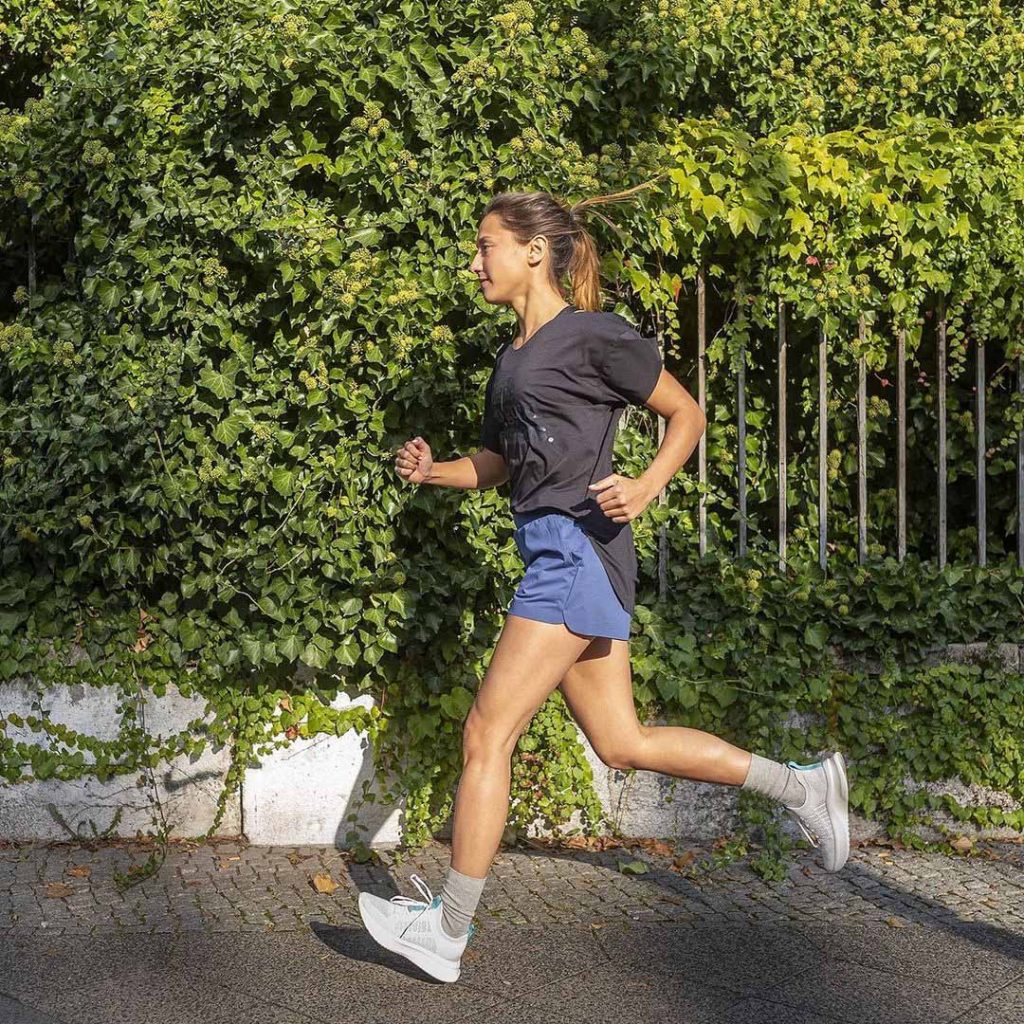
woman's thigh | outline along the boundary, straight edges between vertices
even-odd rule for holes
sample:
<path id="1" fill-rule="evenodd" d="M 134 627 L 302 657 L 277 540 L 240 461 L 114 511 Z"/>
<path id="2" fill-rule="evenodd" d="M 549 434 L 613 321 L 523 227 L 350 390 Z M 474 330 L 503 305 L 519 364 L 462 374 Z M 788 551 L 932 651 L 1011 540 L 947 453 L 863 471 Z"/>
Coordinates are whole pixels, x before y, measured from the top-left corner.
<path id="1" fill-rule="evenodd" d="M 632 687 L 628 641 L 596 636 L 580 658 L 568 668 L 559 686 L 572 714 L 599 758 L 610 766 L 628 768 L 643 738 L 643 727 L 637 718 Z"/>
<path id="2" fill-rule="evenodd" d="M 593 639 L 574 633 L 562 623 L 552 624 L 509 614 L 506 619 L 483 680 L 467 718 L 465 730 L 468 740 L 477 740 L 491 749 L 502 747 L 510 753 L 533 716 Z"/>

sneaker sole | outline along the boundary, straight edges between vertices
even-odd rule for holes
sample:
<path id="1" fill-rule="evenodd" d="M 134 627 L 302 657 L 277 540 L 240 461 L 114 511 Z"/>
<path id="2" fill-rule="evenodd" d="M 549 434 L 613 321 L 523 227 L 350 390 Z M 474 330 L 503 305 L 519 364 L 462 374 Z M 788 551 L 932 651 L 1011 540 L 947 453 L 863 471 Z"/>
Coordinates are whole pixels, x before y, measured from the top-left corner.
<path id="1" fill-rule="evenodd" d="M 373 939 L 384 948 L 406 958 L 435 979 L 445 982 L 453 982 L 459 979 L 461 969 L 460 965 L 454 965 L 417 945 L 408 942 L 388 931 L 371 910 L 364 907 L 364 902 L 360 896 L 359 903 L 360 915 L 364 925 Z"/>
<path id="2" fill-rule="evenodd" d="M 833 830 L 835 841 L 836 864 L 832 868 L 822 862 L 827 871 L 839 871 L 848 859 L 849 851 L 848 786 L 844 757 L 837 751 L 823 762 L 826 772 L 826 807 Z"/>

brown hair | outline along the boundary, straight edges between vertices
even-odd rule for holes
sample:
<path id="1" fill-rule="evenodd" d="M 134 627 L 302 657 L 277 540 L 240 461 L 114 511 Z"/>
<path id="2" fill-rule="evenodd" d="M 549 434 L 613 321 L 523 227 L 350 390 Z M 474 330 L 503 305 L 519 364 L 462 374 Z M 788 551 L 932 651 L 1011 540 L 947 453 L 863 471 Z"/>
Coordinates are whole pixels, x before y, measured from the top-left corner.
<path id="1" fill-rule="evenodd" d="M 494 212 L 520 245 L 539 235 L 543 235 L 548 239 L 551 256 L 549 266 L 551 286 L 565 298 L 564 278 L 568 276 L 571 282 L 573 304 L 584 310 L 600 310 L 602 306 L 598 252 L 594 239 L 581 220 L 580 213 L 588 207 L 621 200 L 652 184 L 665 175 L 659 175 L 649 181 L 620 192 L 586 198 L 569 206 L 548 192 L 504 192 L 493 197 L 482 212 L 481 219 Z M 614 230 L 621 233 L 619 228 L 600 213 L 595 214 Z"/>

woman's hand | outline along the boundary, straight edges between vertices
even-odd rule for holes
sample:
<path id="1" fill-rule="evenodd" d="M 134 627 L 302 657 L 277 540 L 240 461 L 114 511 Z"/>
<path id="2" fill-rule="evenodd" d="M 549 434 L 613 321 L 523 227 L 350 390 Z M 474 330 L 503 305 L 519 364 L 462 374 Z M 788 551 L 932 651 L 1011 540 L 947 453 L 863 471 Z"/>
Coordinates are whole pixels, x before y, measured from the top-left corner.
<path id="1" fill-rule="evenodd" d="M 587 486 L 591 492 L 600 491 L 596 498 L 605 516 L 618 523 L 626 523 L 638 517 L 656 496 L 649 492 L 647 485 L 643 481 L 614 473 Z"/>
<path id="2" fill-rule="evenodd" d="M 396 453 L 395 468 L 400 477 L 410 483 L 421 484 L 428 478 L 433 466 L 433 461 L 430 447 L 421 437 L 417 436 L 404 444 Z"/>

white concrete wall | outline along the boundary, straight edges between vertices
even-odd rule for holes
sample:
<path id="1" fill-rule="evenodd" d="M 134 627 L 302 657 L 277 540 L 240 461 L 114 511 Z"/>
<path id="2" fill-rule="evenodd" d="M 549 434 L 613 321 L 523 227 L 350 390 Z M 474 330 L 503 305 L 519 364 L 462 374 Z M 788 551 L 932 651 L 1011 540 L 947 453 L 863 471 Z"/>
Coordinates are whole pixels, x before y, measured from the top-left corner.
<path id="1" fill-rule="evenodd" d="M 248 767 L 242 787 L 242 804 L 245 833 L 251 843 L 262 845 L 308 844 L 334 844 L 339 850 L 350 846 L 349 833 L 357 829 L 354 839 L 375 846 L 394 846 L 401 838 L 401 805 L 382 806 L 373 768 L 371 743 L 365 731 L 351 730 L 343 736 L 323 735 L 293 740 L 287 747 L 262 756 L 259 767 Z M 340 693 L 330 705 L 339 710 L 355 705 L 369 708 L 374 703 L 369 694 L 360 694 L 354 701 Z M 364 799 L 364 788 L 377 799 L 372 801 Z M 358 814 L 356 822 L 345 820 L 349 814 Z"/>
<path id="2" fill-rule="evenodd" d="M 234 835 L 243 831 L 250 842 L 261 845 L 330 844 L 343 849 L 357 838 L 372 846 L 390 847 L 400 841 L 403 803 L 384 805 L 373 767 L 371 744 L 365 732 L 352 730 L 343 736 L 322 735 L 293 741 L 286 747 L 263 754 L 259 765 L 247 767 L 240 795 L 234 793 L 217 834 Z M 80 835 L 89 837 L 110 827 L 119 806 L 123 814 L 110 835 L 129 836 L 152 830 L 151 808 L 135 774 L 100 783 L 93 779 L 74 781 L 43 780 L 0 786 L 0 836 L 13 839 L 70 839 L 58 816 Z M 604 766 L 580 731 L 578 735 L 594 774 L 595 786 L 609 820 L 626 834 L 706 838 L 719 835 L 734 822 L 735 795 L 727 788 L 645 772 L 623 772 Z M 116 705 L 120 695 L 115 687 L 62 686 L 40 691 L 18 682 L 0 685 L 0 713 L 27 716 L 41 711 L 53 720 L 100 739 L 115 739 L 121 721 Z M 202 835 L 213 821 L 217 799 L 230 761 L 226 746 L 216 753 L 208 749 L 193 763 L 183 756 L 156 770 L 160 799 L 177 835 Z M 204 714 L 201 698 L 185 698 L 170 686 L 164 699 L 147 693 L 146 718 L 150 731 L 166 737 Z M 24 727 L 7 726 L 10 738 L 37 743 L 47 738 Z M 339 710 L 354 703 L 369 708 L 373 699 L 364 693 L 352 701 L 342 693 L 331 704 Z M 450 836 L 450 819 L 437 835 Z M 539 826 L 532 834 L 546 834 Z"/>
<path id="3" fill-rule="evenodd" d="M 248 766 L 240 794 L 232 795 L 217 834 L 245 836 L 259 845 L 333 844 L 341 850 L 356 838 L 372 846 L 392 846 L 400 840 L 403 804 L 384 805 L 373 767 L 371 745 L 365 732 L 350 731 L 347 735 L 304 738 L 264 755 L 258 767 Z M 598 758 L 583 734 L 578 731 L 606 817 L 622 834 L 640 837 L 710 839 L 728 833 L 736 823 L 737 788 L 674 778 L 649 771 L 622 772 L 605 766 Z M 111 827 L 118 807 L 123 814 L 112 835 L 131 836 L 154 828 L 146 789 L 138 787 L 135 774 L 100 783 L 96 781 L 35 781 L 0 785 L 0 837 L 10 839 L 66 839 L 72 836 L 59 822 L 62 817 L 74 833 L 87 837 Z M 41 691 L 22 680 L 0 683 L 0 714 L 43 714 L 80 732 L 107 739 L 117 737 L 121 717 L 116 704 L 124 697 L 114 687 L 60 686 Z M 197 759 L 181 756 L 155 770 L 159 792 L 174 835 L 199 836 L 210 827 L 229 762 L 229 748 L 207 748 Z M 202 698 L 185 698 L 172 686 L 163 698 L 147 693 L 145 712 L 148 731 L 166 737 L 205 715 Z M 925 784 L 933 792 L 950 792 L 966 804 L 998 803 L 1010 811 L 1020 808 L 1009 796 L 965 786 L 956 779 Z M 854 840 L 878 834 L 879 826 L 853 815 L 850 829 Z M 960 833 L 1015 837 L 1013 830 L 977 830 L 946 817 L 946 822 Z M 30 742 L 46 741 L 44 735 L 8 725 L 8 736 Z M 1016 647 L 1007 644 L 1001 654 L 1010 669 L 1018 665 Z M 351 702 L 369 708 L 373 699 L 364 693 Z M 350 699 L 341 693 L 332 704 L 339 709 L 350 705 Z M 976 644 L 953 653 L 953 657 L 971 657 Z M 787 831 L 799 836 L 796 824 L 782 818 Z M 450 819 L 437 834 L 443 838 L 451 836 Z M 807 751 L 802 760 L 808 762 L 825 752 Z M 786 723 L 798 728 L 801 717 L 790 715 Z M 579 822 L 575 819 L 555 832 L 566 832 Z M 533 835 L 549 834 L 536 824 Z"/>
<path id="4" fill-rule="evenodd" d="M 110 835 L 133 837 L 140 829 L 144 835 L 154 830 L 149 786 L 139 787 L 139 773 L 119 775 L 103 783 L 91 777 L 67 781 L 52 779 L 0 784 L 0 836 L 9 839 L 59 840 L 102 833 L 112 826 L 118 808 L 122 815 Z M 0 683 L 0 714 L 43 717 L 100 740 L 114 740 L 118 736 L 122 715 L 117 706 L 125 697 L 113 686 L 63 685 L 41 689 L 22 680 Z M 226 745 L 215 751 L 208 745 L 199 756 L 181 755 L 153 769 L 157 792 L 172 832 L 180 836 L 198 836 L 213 823 L 216 802 L 229 764 L 230 750 Z M 193 720 L 204 717 L 205 701 L 196 697 L 184 698 L 176 687 L 168 686 L 165 698 L 146 693 L 144 712 L 148 732 L 166 739 Z M 241 833 L 240 806 L 237 793 L 229 800 L 218 833 L 228 835 Z M 13 740 L 47 747 L 53 742 L 46 733 L 7 724 L 7 736 Z M 94 763 L 91 751 L 84 751 L 86 763 Z"/>

